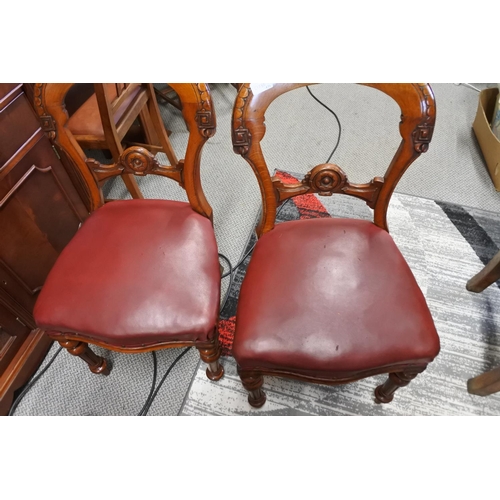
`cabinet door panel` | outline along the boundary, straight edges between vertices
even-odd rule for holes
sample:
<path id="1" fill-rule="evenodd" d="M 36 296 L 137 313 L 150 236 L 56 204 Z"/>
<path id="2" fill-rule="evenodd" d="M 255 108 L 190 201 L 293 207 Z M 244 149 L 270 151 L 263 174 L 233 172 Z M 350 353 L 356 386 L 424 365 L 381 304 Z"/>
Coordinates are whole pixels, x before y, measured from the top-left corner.
<path id="1" fill-rule="evenodd" d="M 47 138 L 43 136 L 30 151 L 25 154 L 0 183 L 0 277 L 7 276 L 0 280 L 0 286 L 27 310 L 31 312 L 38 293 L 57 257 L 73 236 L 88 213 L 69 178 L 66 171 L 54 153 Z"/>

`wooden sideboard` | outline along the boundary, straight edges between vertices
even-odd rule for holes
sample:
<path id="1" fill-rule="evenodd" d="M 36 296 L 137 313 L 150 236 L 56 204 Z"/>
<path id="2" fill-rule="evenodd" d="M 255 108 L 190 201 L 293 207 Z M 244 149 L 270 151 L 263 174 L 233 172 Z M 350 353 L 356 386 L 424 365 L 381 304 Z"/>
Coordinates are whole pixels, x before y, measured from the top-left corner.
<path id="1" fill-rule="evenodd" d="M 71 166 L 63 164 L 41 127 L 28 96 L 33 97 L 33 87 L 29 84 L 12 84 L 0 83 L 0 415 L 7 414 L 12 403 L 14 391 L 26 383 L 43 359 L 52 342 L 36 329 L 32 315 L 34 303 L 48 273 L 59 254 L 89 214 L 82 190 L 77 185 Z"/>

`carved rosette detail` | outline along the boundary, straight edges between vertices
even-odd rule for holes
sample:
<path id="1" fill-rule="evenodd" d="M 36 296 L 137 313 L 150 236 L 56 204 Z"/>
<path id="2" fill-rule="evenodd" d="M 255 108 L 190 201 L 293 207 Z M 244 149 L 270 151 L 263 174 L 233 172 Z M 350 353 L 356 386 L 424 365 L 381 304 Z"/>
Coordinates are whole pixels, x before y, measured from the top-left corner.
<path id="1" fill-rule="evenodd" d="M 347 176 L 339 166 L 332 164 L 323 164 L 315 167 L 307 174 L 302 181 L 302 183 L 309 186 L 312 191 L 324 196 L 330 196 L 334 193 L 341 192 L 347 183 Z"/>
<path id="2" fill-rule="evenodd" d="M 251 135 L 248 129 L 243 126 L 243 116 L 246 105 L 251 92 L 250 85 L 248 82 L 240 86 L 233 110 L 232 127 L 233 145 L 233 149 L 237 154 L 244 155 L 248 153 L 251 142 Z"/>
<path id="3" fill-rule="evenodd" d="M 132 173 L 136 175 L 144 176 L 148 173 L 152 173 L 160 168 L 160 166 L 157 160 L 147 149 L 140 147 L 134 147 L 126 150 L 120 157 L 118 165 L 123 167 L 124 173 Z"/>
<path id="4" fill-rule="evenodd" d="M 87 158 L 85 162 L 93 173 L 97 181 L 101 181 L 115 175 L 130 174 L 141 176 L 152 174 L 168 177 L 175 180 L 183 187 L 184 185 L 182 171 L 184 163 L 181 159 L 176 167 L 161 165 L 153 154 L 144 147 L 132 146 L 123 152 L 120 156 L 117 163 L 108 165 L 102 164 L 98 161 L 92 158 Z"/>
<path id="5" fill-rule="evenodd" d="M 209 91 L 207 86 L 204 82 L 195 84 L 199 94 L 199 108 L 196 114 L 196 122 L 201 133 L 204 137 L 209 138 L 215 134 L 215 116 L 213 112 Z"/>
<path id="6" fill-rule="evenodd" d="M 417 126 L 413 132 L 414 149 L 419 153 L 423 153 L 427 151 L 433 134 L 435 115 L 435 109 L 433 100 L 428 91 L 427 85 L 418 84 L 418 89 L 424 99 L 425 115 L 423 122 Z"/>

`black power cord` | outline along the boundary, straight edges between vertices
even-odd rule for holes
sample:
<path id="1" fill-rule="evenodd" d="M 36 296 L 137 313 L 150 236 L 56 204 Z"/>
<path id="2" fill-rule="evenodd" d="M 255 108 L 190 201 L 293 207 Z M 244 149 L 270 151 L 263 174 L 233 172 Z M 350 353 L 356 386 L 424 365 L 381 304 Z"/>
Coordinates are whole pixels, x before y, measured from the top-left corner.
<path id="1" fill-rule="evenodd" d="M 155 390 L 156 385 L 157 373 L 157 359 L 156 352 L 152 350 L 153 364 L 153 378 L 151 388 L 148 396 L 143 406 L 137 416 L 141 416 L 146 415 L 153 400 L 153 394 Z"/>
<path id="2" fill-rule="evenodd" d="M 156 397 L 161 387 L 165 381 L 167 377 L 171 371 L 177 363 L 192 347 L 187 347 L 181 352 L 171 364 L 157 386 L 153 393 L 150 392 L 150 395 L 147 400 L 138 416 L 146 416 L 149 410 L 152 403 Z M 153 352 L 154 356 L 156 354 Z M 154 386 L 153 384 L 152 390 Z"/>
<path id="3" fill-rule="evenodd" d="M 306 86 L 307 90 L 312 97 L 322 106 L 328 110 L 335 118 L 337 122 L 339 128 L 337 141 L 331 153 L 325 163 L 329 163 L 333 155 L 337 149 L 339 145 L 341 137 L 342 129 L 340 121 L 336 113 L 316 97 L 311 91 L 309 87 L 310 86 Z"/>
<path id="4" fill-rule="evenodd" d="M 162 385 L 171 371 L 180 359 L 192 348 L 187 346 L 176 358 L 169 367 L 156 388 L 155 388 L 157 376 L 157 359 L 156 352 L 152 351 L 153 361 L 153 378 L 151 388 L 148 396 L 138 415 L 139 416 L 146 416 Z M 221 279 L 229 276 L 230 280 L 226 294 L 219 311 L 222 311 L 227 303 L 233 282 L 235 272 L 244 262 L 253 251 L 257 242 L 251 247 L 234 267 L 231 264 L 230 260 L 224 255 L 220 253 L 218 255 L 229 265 L 229 271 L 221 275 Z M 30 389 L 36 383 L 52 364 L 63 348 L 61 346 L 53 356 L 41 372 L 30 380 L 14 402 L 7 416 L 12 416 L 23 398 Z M 335 112 L 327 106 L 313 94 L 308 86 L 306 86 L 309 93 L 317 102 L 328 110 L 335 118 L 337 122 L 339 131 L 337 141 L 326 162 L 328 163 L 339 146 L 342 130 L 341 124 L 339 119 Z M 290 197 L 280 206 L 276 214 L 276 219 L 285 206 L 291 199 Z"/>
<path id="5" fill-rule="evenodd" d="M 312 97 L 322 106 L 326 108 L 335 118 L 337 122 L 338 126 L 338 135 L 336 143 L 328 158 L 325 163 L 329 163 L 333 155 L 336 151 L 339 145 L 341 137 L 342 131 L 342 127 L 339 119 L 336 113 L 332 109 L 327 106 L 321 101 L 313 94 L 308 86 L 306 86 L 307 90 Z M 233 267 L 229 271 L 222 275 L 222 279 L 228 276 L 241 266 L 247 258 L 253 251 L 257 243 L 254 243 L 237 264 Z M 292 198 L 288 198 L 279 208 L 276 214 L 277 219 L 282 210 L 285 206 Z M 228 259 L 220 254 L 219 255 L 227 260 L 230 266 Z M 221 307 L 221 311 L 224 309 Z M 230 285 L 228 289 L 229 290 L 231 285 Z"/>
<path id="6" fill-rule="evenodd" d="M 155 388 L 157 369 L 156 353 L 153 350 L 154 370 L 153 380 L 151 389 L 147 399 L 138 416 L 146 416 L 152 403 L 156 397 L 160 389 L 167 377 L 178 361 L 192 348 L 188 347 L 181 352 L 181 353 L 172 363 L 156 388 Z M 228 273 L 222 275 L 222 278 L 229 276 L 230 280 L 227 291 L 219 311 L 223 310 L 228 299 L 231 288 L 234 278 L 233 268 L 229 259 L 223 254 L 219 253 L 218 256 L 224 260 L 228 264 L 229 268 Z"/>
<path id="7" fill-rule="evenodd" d="M 41 377 L 47 370 L 55 360 L 60 353 L 64 347 L 59 347 L 59 348 L 47 364 L 39 374 L 35 376 L 27 383 L 25 387 L 16 399 L 12 405 L 8 414 L 8 416 L 13 416 L 13 415 L 19 404 L 29 390 Z"/>

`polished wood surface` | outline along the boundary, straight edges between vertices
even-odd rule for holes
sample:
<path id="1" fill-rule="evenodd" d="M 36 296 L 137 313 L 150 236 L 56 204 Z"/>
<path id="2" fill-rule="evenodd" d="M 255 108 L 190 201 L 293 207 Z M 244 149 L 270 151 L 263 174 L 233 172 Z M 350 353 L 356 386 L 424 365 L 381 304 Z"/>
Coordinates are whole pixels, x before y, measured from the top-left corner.
<path id="1" fill-rule="evenodd" d="M 178 96 L 174 90 L 171 86 L 167 84 L 165 88 L 161 89 L 154 88 L 156 95 L 169 104 L 182 111 L 182 104 Z"/>

